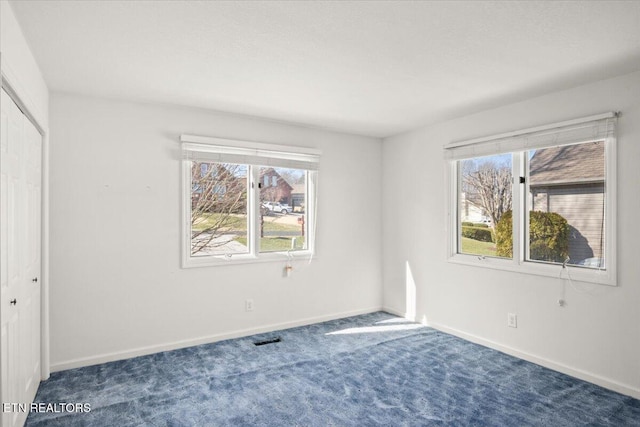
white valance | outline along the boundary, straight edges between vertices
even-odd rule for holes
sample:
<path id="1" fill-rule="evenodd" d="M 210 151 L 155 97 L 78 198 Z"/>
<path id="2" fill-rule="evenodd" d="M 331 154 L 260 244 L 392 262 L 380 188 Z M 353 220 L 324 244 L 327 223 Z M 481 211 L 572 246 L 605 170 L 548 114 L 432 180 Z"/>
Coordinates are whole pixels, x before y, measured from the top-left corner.
<path id="1" fill-rule="evenodd" d="M 321 152 L 316 149 L 294 146 L 277 145 L 190 135 L 181 135 L 183 159 L 190 160 L 244 164 L 307 170 L 318 170 Z"/>
<path id="2" fill-rule="evenodd" d="M 445 146 L 445 158 L 455 160 L 485 156 L 496 154 L 543 148 L 554 146 L 565 145 L 602 140 L 614 136 L 617 121 L 618 113 L 611 112 L 603 114 L 512 132 L 470 140 L 450 143 Z"/>

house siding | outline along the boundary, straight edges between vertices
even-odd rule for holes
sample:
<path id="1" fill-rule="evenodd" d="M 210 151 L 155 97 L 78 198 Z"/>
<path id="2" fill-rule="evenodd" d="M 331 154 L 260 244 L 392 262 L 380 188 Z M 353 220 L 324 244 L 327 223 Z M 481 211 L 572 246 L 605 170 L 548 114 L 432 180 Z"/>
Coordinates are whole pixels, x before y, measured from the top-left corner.
<path id="1" fill-rule="evenodd" d="M 487 216 L 483 208 L 474 203 L 466 197 L 466 193 L 461 193 L 460 198 L 459 205 L 460 209 L 459 216 L 461 222 L 473 222 L 478 223 L 483 221 Z"/>
<path id="2" fill-rule="evenodd" d="M 532 189 L 532 210 L 548 212 L 555 212 L 563 216 L 567 221 L 570 227 L 569 240 L 569 256 L 572 263 L 592 257 L 602 258 L 603 253 L 604 207 L 604 183 L 596 183 L 595 184 L 545 187 Z"/>

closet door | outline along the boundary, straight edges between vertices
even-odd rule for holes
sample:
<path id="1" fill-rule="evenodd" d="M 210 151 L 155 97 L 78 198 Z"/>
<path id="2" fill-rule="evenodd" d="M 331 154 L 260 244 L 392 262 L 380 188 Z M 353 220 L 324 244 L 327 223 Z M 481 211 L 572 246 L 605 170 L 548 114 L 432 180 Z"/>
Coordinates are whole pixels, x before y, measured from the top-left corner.
<path id="1" fill-rule="evenodd" d="M 21 269 L 25 273 L 21 291 L 23 300 L 19 307 L 19 318 L 21 347 L 20 351 L 21 357 L 20 363 L 24 380 L 21 384 L 25 402 L 31 403 L 37 391 L 41 377 L 41 279 L 41 228 L 42 218 L 41 214 L 42 158 L 42 137 L 35 127 L 24 115 L 24 150 L 25 164 L 23 202 L 25 207 L 24 222 L 24 255 Z"/>
<path id="2" fill-rule="evenodd" d="M 0 342 L 1 346 L 0 361 L 1 400 L 4 405 L 11 404 L 10 408 L 3 407 L 2 427 L 22 426 L 28 414 L 28 405 L 34 398 L 40 379 L 40 314 L 41 310 L 40 289 L 41 221 L 41 136 L 35 128 L 3 89 L 1 94 L 0 153 Z"/>

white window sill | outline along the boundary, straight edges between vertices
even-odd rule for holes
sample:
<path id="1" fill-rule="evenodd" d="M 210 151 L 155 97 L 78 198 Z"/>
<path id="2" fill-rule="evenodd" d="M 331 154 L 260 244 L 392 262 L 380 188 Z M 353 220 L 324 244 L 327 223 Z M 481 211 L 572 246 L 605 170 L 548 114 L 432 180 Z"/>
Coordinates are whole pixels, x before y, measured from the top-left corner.
<path id="1" fill-rule="evenodd" d="M 566 265 L 566 271 L 560 264 L 551 264 L 526 261 L 517 262 L 511 259 L 503 259 L 495 257 L 487 257 L 474 255 L 454 254 L 448 258 L 448 262 L 457 264 L 501 270 L 525 274 L 556 278 L 564 280 L 568 280 L 570 275 L 571 281 L 576 282 L 592 283 L 601 285 L 616 286 L 615 275 L 609 270 L 600 270 L 570 265 Z"/>
<path id="2" fill-rule="evenodd" d="M 260 263 L 269 263 L 293 261 L 308 261 L 316 258 L 312 251 L 306 250 L 305 251 L 285 252 L 276 252 L 262 253 L 256 256 L 249 254 L 238 254 L 230 256 L 212 256 L 190 257 L 183 259 L 182 268 L 212 267 L 216 267 L 247 264 Z"/>

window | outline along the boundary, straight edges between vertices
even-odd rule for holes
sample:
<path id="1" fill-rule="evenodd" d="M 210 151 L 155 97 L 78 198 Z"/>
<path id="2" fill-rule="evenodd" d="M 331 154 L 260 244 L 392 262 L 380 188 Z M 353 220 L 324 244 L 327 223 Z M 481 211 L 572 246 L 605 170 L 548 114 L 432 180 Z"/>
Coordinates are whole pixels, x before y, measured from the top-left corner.
<path id="1" fill-rule="evenodd" d="M 489 256 L 504 256 L 497 251 L 493 229 L 504 213 L 512 210 L 512 156 L 503 154 L 460 160 L 458 163 L 460 188 L 458 192 L 458 224 L 460 232 L 459 241 L 459 252 L 465 254 Z"/>
<path id="2" fill-rule="evenodd" d="M 451 236 L 449 250 L 449 261 L 541 275 L 570 277 L 575 280 L 615 285 L 615 129 L 617 113 L 608 114 L 470 141 L 450 144 L 444 148 L 450 167 L 451 202 L 449 211 Z"/>
<path id="3" fill-rule="evenodd" d="M 530 218 L 526 222 L 529 247 L 527 259 L 533 261 L 563 263 L 596 269 L 606 268 L 607 262 L 604 249 L 605 231 L 606 170 L 605 153 L 605 140 L 595 141 L 526 151 L 527 177 L 528 175 L 526 198 Z"/>
<path id="4" fill-rule="evenodd" d="M 247 241 L 248 222 L 247 197 L 248 183 L 247 166 L 227 163 L 218 163 L 191 161 L 191 203 L 189 221 L 191 236 L 190 256 L 197 257 L 228 255 L 248 253 L 248 246 L 238 243 Z M 202 174 L 197 171 L 208 170 L 217 170 L 218 174 Z"/>
<path id="5" fill-rule="evenodd" d="M 183 166 L 183 267 L 227 264 L 231 262 L 251 262 L 275 260 L 287 260 L 298 257 L 311 257 L 314 251 L 317 172 L 320 154 L 318 150 L 182 135 Z"/>
<path id="6" fill-rule="evenodd" d="M 307 233 L 307 214 L 304 201 L 307 197 L 307 190 L 308 172 L 302 169 L 282 168 L 260 167 L 259 171 L 260 175 L 270 174 L 272 186 L 261 188 L 260 193 L 260 200 L 263 211 L 261 218 L 260 241 L 259 251 L 263 253 L 285 251 L 298 251 L 308 249 L 306 237 Z M 294 195 L 301 196 L 295 200 Z M 278 180 L 281 184 L 277 185 Z M 300 198 L 303 202 L 299 202 Z"/>

